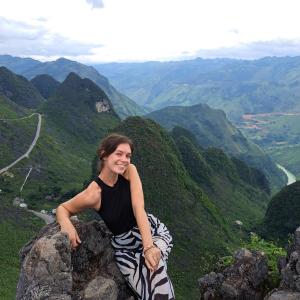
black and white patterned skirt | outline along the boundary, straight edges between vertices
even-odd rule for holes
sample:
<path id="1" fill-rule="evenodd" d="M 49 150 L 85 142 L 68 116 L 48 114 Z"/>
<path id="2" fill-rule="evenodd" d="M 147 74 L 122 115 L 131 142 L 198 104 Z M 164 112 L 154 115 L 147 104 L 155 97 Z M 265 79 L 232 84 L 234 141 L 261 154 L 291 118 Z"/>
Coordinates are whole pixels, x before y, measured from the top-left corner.
<path id="1" fill-rule="evenodd" d="M 133 290 L 138 298 L 142 300 L 171 300 L 175 299 L 174 290 L 170 279 L 167 274 L 167 260 L 173 246 L 172 238 L 166 226 L 151 214 L 147 214 L 150 225 L 153 241 L 161 249 L 161 258 L 158 267 L 153 273 L 146 267 L 143 251 L 142 239 L 138 227 L 134 227 L 128 232 L 118 235 L 113 236 L 111 241 L 115 252 L 115 256 L 118 267 L 130 286 Z"/>

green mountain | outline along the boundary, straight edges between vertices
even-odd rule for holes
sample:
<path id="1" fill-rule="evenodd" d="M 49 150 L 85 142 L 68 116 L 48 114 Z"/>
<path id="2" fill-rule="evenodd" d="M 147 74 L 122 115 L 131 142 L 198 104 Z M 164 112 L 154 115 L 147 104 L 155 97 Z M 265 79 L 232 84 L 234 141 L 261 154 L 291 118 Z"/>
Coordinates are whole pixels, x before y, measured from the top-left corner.
<path id="1" fill-rule="evenodd" d="M 0 279 L 5 289 L 0 292 L 3 299 L 13 299 L 19 265 L 17 249 L 40 225 L 32 215 L 12 206 L 13 199 L 17 196 L 22 197 L 29 206 L 36 210 L 45 209 L 49 211 L 81 190 L 91 176 L 92 165 L 99 140 L 110 132 L 118 132 L 126 134 L 134 140 L 135 146 L 133 162 L 137 167 L 143 182 L 146 209 L 161 219 L 169 228 L 174 238 L 174 249 L 170 259 L 169 268 L 178 299 L 194 298 L 198 297 L 197 278 L 208 271 L 216 256 L 228 253 L 228 247 L 232 248 L 239 244 L 245 232 L 236 229 L 233 221 L 240 219 L 244 224 L 244 231 L 248 230 L 257 222 L 261 220 L 268 200 L 263 181 L 254 181 L 253 176 L 255 171 L 244 164 L 231 159 L 221 150 L 202 147 L 191 133 L 181 128 L 179 133 L 178 128 L 173 130 L 172 135 L 152 120 L 132 117 L 121 122 L 106 94 L 89 79 L 82 79 L 72 72 L 58 88 L 54 94 L 34 112 L 42 113 L 42 124 L 39 138 L 28 158 L 24 159 L 0 176 L 0 215 L 5 214 L 6 218 L 0 218 L 0 232 L 2 240 L 6 241 L 13 236 L 19 242 L 2 245 L 1 270 L 14 270 L 8 275 L 0 271 Z M 6 97 L 0 97 L 0 139 L 0 152 L 6 154 L 1 157 L 1 168 L 5 167 L 25 151 L 33 140 L 37 128 L 38 118 L 32 111 L 19 106 Z M 23 232 L 19 224 L 25 217 Z M 26 177 L 26 183 L 21 190 Z"/>
<path id="2" fill-rule="evenodd" d="M 263 217 L 263 212 L 267 208 L 268 198 L 266 193 L 270 193 L 268 183 L 264 175 L 256 169 L 250 168 L 241 161 L 228 157 L 221 149 L 213 148 L 204 149 L 194 140 L 189 137 L 191 134 L 184 129 L 176 126 L 172 131 L 172 135 L 180 152 L 182 160 L 188 172 L 195 182 L 200 186 L 219 209 L 228 222 L 232 224 L 234 221 L 239 220 L 249 228 L 256 222 Z M 260 177 L 256 177 L 259 173 Z"/>
<path id="3" fill-rule="evenodd" d="M 168 62 L 128 63 L 99 64 L 94 67 L 108 77 L 114 86 L 139 104 L 154 110 L 173 105 L 188 106 L 200 103 L 206 103 L 212 107 L 224 110 L 231 120 L 239 120 L 244 113 L 258 113 L 300 110 L 300 103 L 298 97 L 300 90 L 299 76 L 300 72 L 300 57 L 268 57 L 257 60 L 211 59 L 203 59 L 199 58 L 192 60 Z"/>
<path id="4" fill-rule="evenodd" d="M 284 188 L 272 198 L 270 202 L 267 210 L 265 216 L 264 221 L 260 228 L 260 229 L 265 236 L 272 239 L 281 241 L 285 245 L 288 235 L 288 234 L 292 234 L 300 225 L 300 221 L 299 217 L 300 211 L 300 181 L 296 181 L 294 184 L 289 185 Z"/>
<path id="5" fill-rule="evenodd" d="M 253 167 L 258 169 L 264 172 L 270 182 L 272 189 L 276 190 L 283 186 L 285 182 L 285 178 L 268 156 L 264 152 L 262 149 L 246 138 L 244 136 L 232 123 L 228 121 L 224 112 L 220 110 L 213 109 L 205 104 L 197 104 L 199 105 L 180 107 L 167 107 L 149 114 L 147 116 L 160 124 L 169 130 L 170 130 L 176 126 L 182 127 L 192 132 L 201 146 L 206 147 L 214 147 L 223 149 L 228 154 L 236 157 Z"/>
<path id="6" fill-rule="evenodd" d="M 52 77 L 46 74 L 40 74 L 42 75 L 38 75 L 31 80 L 31 82 L 39 91 L 42 96 L 47 99 L 54 94 L 60 84 L 59 82 Z"/>
<path id="7" fill-rule="evenodd" d="M 211 261 L 207 258 L 217 252 L 226 253 L 225 248 L 236 243 L 237 233 L 233 222 L 238 219 L 243 221 L 245 228 L 249 229 L 258 221 L 262 219 L 268 200 L 266 192 L 250 184 L 241 178 L 236 166 L 230 158 L 220 150 L 222 154 L 218 156 L 212 153 L 212 150 L 203 151 L 201 146 L 196 145 L 191 133 L 185 131 L 184 136 L 174 133 L 174 139 L 162 128 L 152 120 L 135 117 L 131 117 L 122 122 L 114 131 L 131 136 L 136 146 L 133 157 L 133 161 L 137 167 L 142 180 L 144 189 L 146 210 L 153 213 L 163 220 L 173 234 L 175 245 L 170 264 L 171 277 L 175 280 L 175 288 L 183 299 L 189 294 L 191 299 L 195 299 L 198 292 L 193 284 L 205 268 L 205 261 Z M 216 156 L 220 166 L 216 166 Z M 218 152 L 218 148 L 213 151 Z"/>
<path id="8" fill-rule="evenodd" d="M 182 163 L 176 146 L 170 136 L 158 125 L 152 121 L 131 117 L 124 121 L 114 131 L 130 136 L 136 145 L 133 160 L 137 167 L 143 183 L 146 210 L 160 218 L 167 226 L 173 236 L 175 245 L 170 260 L 170 272 L 178 297 L 183 299 L 188 294 L 193 300 L 197 294 L 196 284 L 197 274 L 204 271 L 206 259 L 213 249 L 224 253 L 226 241 L 232 241 L 233 237 L 229 232 L 229 228 L 220 212 L 216 207 L 191 178 Z"/>
<path id="9" fill-rule="evenodd" d="M 108 128 L 112 128 L 117 125 L 120 121 L 109 99 L 103 91 L 94 83 L 88 79 L 82 79 L 74 73 L 70 73 L 64 81 L 58 88 L 56 92 L 40 109 L 40 111 L 47 115 L 48 119 L 55 123 L 55 126 L 61 128 L 66 132 L 67 131 L 71 136 L 84 140 L 89 143 L 94 143 L 100 139 Z"/>
<path id="10" fill-rule="evenodd" d="M 0 95 L 5 96 L 16 103 L 22 106 L 29 108 L 35 108 L 45 101 L 39 92 L 27 79 L 22 76 L 13 73 L 5 67 L 0 67 Z"/>
<path id="11" fill-rule="evenodd" d="M 67 77 L 70 72 L 73 72 L 77 74 L 82 78 L 88 78 L 97 84 L 107 95 L 114 106 L 115 110 L 122 119 L 123 119 L 131 115 L 140 115 L 146 113 L 147 111 L 130 99 L 116 90 L 109 82 L 107 78 L 99 74 L 95 68 L 73 61 L 68 60 L 64 58 L 61 58 L 55 61 L 42 63 L 40 62 L 32 63 L 32 61 L 24 60 L 24 66 L 20 66 L 22 59 L 5 56 L 4 57 L 0 55 L 0 65 L 10 67 L 13 72 L 20 74 L 29 79 L 31 79 L 40 74 L 47 74 L 51 76 L 55 79 L 61 82 Z M 24 67 L 28 65 L 28 68 Z"/>
<path id="12" fill-rule="evenodd" d="M 19 190 L 28 172 L 32 168 L 30 175 L 22 192 L 21 196 L 26 198 L 26 202 L 40 209 L 44 206 L 49 209 L 57 206 L 57 202 L 52 203 L 43 200 L 47 195 L 56 194 L 59 189 L 61 195 L 75 188 L 80 189 L 84 181 L 89 177 L 90 165 L 97 148 L 97 144 L 105 134 L 121 121 L 114 111 L 107 97 L 100 88 L 88 79 L 82 79 L 71 73 L 60 86 L 54 96 L 49 98 L 38 110 L 42 113 L 41 132 L 36 144 L 28 158 L 22 160 L 8 171 L 6 175 L 1 175 L 7 177 L 7 184 L 11 184 L 11 198 L 19 194 Z M 0 137 L 1 141 L 0 148 L 1 153 L 0 168 L 4 168 L 27 151 L 33 140 L 37 131 L 38 117 L 27 110 L 21 108 L 5 97 L 0 97 Z"/>

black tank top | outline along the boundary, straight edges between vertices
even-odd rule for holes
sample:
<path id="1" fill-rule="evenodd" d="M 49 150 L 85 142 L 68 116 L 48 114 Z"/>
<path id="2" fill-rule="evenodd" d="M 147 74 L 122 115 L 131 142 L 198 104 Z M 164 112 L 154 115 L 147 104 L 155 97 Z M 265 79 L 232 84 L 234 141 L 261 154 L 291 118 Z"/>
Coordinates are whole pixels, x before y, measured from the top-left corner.
<path id="1" fill-rule="evenodd" d="M 118 175 L 118 179 L 115 185 L 112 187 L 106 184 L 98 177 L 93 180 L 100 186 L 101 190 L 101 206 L 99 211 L 97 211 L 107 226 L 114 235 L 118 235 L 128 231 L 133 227 L 137 225 L 135 217 L 133 212 L 131 200 L 130 183 L 129 181 L 125 179 L 122 175 Z"/>

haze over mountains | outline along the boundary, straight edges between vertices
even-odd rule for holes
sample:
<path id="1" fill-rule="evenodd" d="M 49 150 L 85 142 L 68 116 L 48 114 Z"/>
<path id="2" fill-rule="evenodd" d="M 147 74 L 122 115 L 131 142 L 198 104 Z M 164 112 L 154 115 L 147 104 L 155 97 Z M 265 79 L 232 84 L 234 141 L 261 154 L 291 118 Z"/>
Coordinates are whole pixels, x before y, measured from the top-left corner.
<path id="1" fill-rule="evenodd" d="M 108 77 L 114 86 L 138 103 L 153 110 L 174 105 L 192 105 L 200 103 L 206 103 L 212 107 L 224 110 L 230 119 L 239 120 L 244 113 L 252 114 L 279 111 L 287 111 L 300 110 L 299 96 L 300 86 L 299 76 L 300 72 L 300 57 L 269 57 L 257 60 L 211 59 L 200 59 L 172 62 L 120 63 L 102 64 L 94 65 L 97 70 Z"/>

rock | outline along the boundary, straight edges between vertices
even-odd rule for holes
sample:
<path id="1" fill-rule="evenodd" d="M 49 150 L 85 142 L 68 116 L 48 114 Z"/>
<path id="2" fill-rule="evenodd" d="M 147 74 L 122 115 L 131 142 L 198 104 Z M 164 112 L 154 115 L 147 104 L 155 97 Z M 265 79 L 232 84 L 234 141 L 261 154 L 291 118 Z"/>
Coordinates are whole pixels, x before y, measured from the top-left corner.
<path id="1" fill-rule="evenodd" d="M 200 299 L 220 300 L 222 299 L 231 300 L 256 300 L 263 299 L 263 291 L 262 287 L 264 282 L 267 277 L 268 271 L 267 260 L 264 253 L 256 251 L 250 251 L 246 249 L 239 249 L 234 255 L 235 260 L 233 265 L 227 268 L 221 273 L 210 273 L 199 279 L 198 282 L 200 289 Z"/>
<path id="2" fill-rule="evenodd" d="M 287 256 L 284 261 L 281 257 L 279 260 L 283 262 L 278 262 L 280 274 L 281 274 L 281 279 L 280 283 L 279 288 L 271 292 L 266 296 L 265 300 L 278 300 L 276 299 L 285 300 L 292 300 L 296 299 L 300 300 L 300 226 L 295 232 L 293 239 L 287 250 Z"/>
<path id="3" fill-rule="evenodd" d="M 36 237 L 25 245 L 21 251 L 21 270 L 17 290 L 16 300 L 56 299 L 63 300 L 79 300 L 83 299 L 94 300 L 99 299 L 116 300 L 135 299 L 132 293 L 115 263 L 113 250 L 110 244 L 110 234 L 103 222 L 95 221 L 86 224 L 81 222 L 72 220 L 81 239 L 82 243 L 75 251 L 72 251 L 69 240 L 66 234 L 60 232 L 60 226 L 55 222 L 44 227 Z"/>
<path id="4" fill-rule="evenodd" d="M 300 298 L 300 293 L 295 292 L 283 291 L 276 291 L 266 298 L 264 299 L 267 300 L 299 300 Z"/>
<path id="5" fill-rule="evenodd" d="M 287 259 L 286 257 L 287 264 L 281 270 L 281 280 L 279 288 L 283 290 L 287 290 L 295 292 L 300 292 L 300 226 L 295 232 L 292 242 L 287 250 Z"/>
<path id="6" fill-rule="evenodd" d="M 236 225 L 240 227 L 243 226 L 243 222 L 239 220 L 235 220 L 234 223 Z"/>
<path id="7" fill-rule="evenodd" d="M 24 203 L 24 199 L 19 197 L 15 197 L 13 201 L 13 205 L 16 206 L 20 206 L 20 204 Z"/>
<path id="8" fill-rule="evenodd" d="M 107 299 L 117 300 L 118 294 L 118 288 L 114 280 L 102 277 L 103 276 L 99 276 L 90 282 L 84 291 L 84 299 L 90 300 Z"/>

